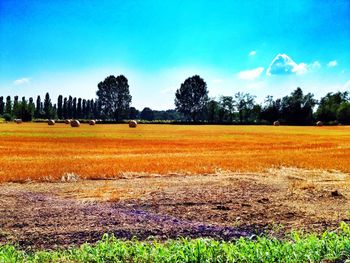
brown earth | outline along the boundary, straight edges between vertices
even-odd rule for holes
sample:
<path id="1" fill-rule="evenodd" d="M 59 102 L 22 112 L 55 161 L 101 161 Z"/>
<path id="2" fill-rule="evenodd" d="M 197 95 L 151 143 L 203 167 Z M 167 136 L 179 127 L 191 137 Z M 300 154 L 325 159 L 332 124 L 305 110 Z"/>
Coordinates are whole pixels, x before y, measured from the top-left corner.
<path id="1" fill-rule="evenodd" d="M 263 232 L 278 236 L 292 229 L 304 229 L 308 231 L 319 231 L 336 228 L 340 221 L 348 221 L 350 208 L 350 175 L 336 171 L 306 170 L 291 168 L 279 168 L 256 174 L 221 172 L 217 174 L 189 176 L 175 175 L 164 176 L 135 174 L 125 174 L 124 178 L 112 180 L 79 180 L 74 183 L 74 175 L 67 178 L 69 182 L 43 183 L 0 183 L 0 244 L 13 243 L 27 249 L 51 248 L 76 245 L 86 242 L 94 242 L 101 238 L 104 233 L 111 233 L 122 238 L 130 238 L 134 236 L 140 239 L 155 237 L 160 239 L 175 238 L 180 236 L 195 237 L 210 237 L 227 240 L 241 236 L 252 237 Z"/>

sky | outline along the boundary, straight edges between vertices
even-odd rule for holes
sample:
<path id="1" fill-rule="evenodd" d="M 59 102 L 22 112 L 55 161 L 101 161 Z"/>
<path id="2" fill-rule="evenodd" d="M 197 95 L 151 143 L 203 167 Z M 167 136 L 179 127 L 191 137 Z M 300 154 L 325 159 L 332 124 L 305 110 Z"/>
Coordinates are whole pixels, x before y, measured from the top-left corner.
<path id="1" fill-rule="evenodd" d="M 65 0 L 57 1 L 35 0 L 0 0 L 0 95 L 35 97 L 49 92 L 54 102 L 58 95 L 80 97 L 88 99 L 96 97 L 97 84 L 110 75 L 123 75 L 128 78 L 133 105 L 137 108 L 168 109 L 174 108 L 174 94 L 186 78 L 198 74 L 206 81 L 210 97 L 231 96 L 238 92 L 248 92 L 256 96 L 257 102 L 262 102 L 268 94 L 277 98 L 287 95 L 298 86 L 319 98 L 329 92 L 350 90 L 350 0 L 295 0 L 291 1 L 275 0 L 266 1 L 248 0 L 237 1 L 227 0 L 127 0 L 101 1 Z"/>

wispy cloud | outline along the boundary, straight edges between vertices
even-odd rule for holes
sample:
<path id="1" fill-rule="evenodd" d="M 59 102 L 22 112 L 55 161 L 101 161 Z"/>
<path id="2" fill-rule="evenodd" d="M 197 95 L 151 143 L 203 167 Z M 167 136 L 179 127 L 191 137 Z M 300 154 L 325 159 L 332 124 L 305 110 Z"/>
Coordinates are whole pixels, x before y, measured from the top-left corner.
<path id="1" fill-rule="evenodd" d="M 308 69 L 307 64 L 303 63 L 298 64 L 291 59 L 288 55 L 284 54 L 278 54 L 272 61 L 270 65 L 267 70 L 266 75 L 270 76 L 273 75 L 287 75 L 294 74 L 301 75 L 307 73 Z"/>
<path id="2" fill-rule="evenodd" d="M 256 51 L 255 50 L 251 50 L 253 51 L 250 51 L 249 56 L 255 56 L 256 55 Z"/>
<path id="3" fill-rule="evenodd" d="M 329 67 L 336 67 L 338 64 L 336 60 L 332 60 L 334 61 L 328 61 L 330 62 L 326 65 Z"/>
<path id="4" fill-rule="evenodd" d="M 243 80 L 252 80 L 256 79 L 261 75 L 264 70 L 264 68 L 263 67 L 259 67 L 254 69 L 242 71 L 238 73 L 238 77 Z"/>
<path id="5" fill-rule="evenodd" d="M 14 81 L 13 82 L 14 85 L 21 85 L 30 83 L 30 78 L 26 77 L 24 78 L 18 79 Z"/>

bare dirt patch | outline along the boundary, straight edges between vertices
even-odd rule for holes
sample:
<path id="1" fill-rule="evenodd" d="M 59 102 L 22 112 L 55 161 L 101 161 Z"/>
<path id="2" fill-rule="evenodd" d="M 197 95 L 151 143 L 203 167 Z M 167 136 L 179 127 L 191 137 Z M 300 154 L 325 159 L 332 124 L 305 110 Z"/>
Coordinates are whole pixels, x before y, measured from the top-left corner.
<path id="1" fill-rule="evenodd" d="M 185 176 L 176 175 L 162 176 L 142 176 L 130 174 L 123 179 L 109 180 L 82 180 L 75 182 L 53 183 L 26 183 L 22 184 L 6 183 L 0 185 L 0 243 L 16 243 L 25 248 L 54 248 L 58 246 L 69 246 L 99 240 L 104 233 L 113 233 L 120 238 L 130 238 L 135 236 L 142 240 L 151 237 L 164 239 L 182 236 L 219 238 L 227 240 L 241 236 L 250 236 L 266 231 L 273 233 L 282 226 L 283 231 L 302 228 L 308 231 L 319 231 L 337 227 L 340 221 L 348 221 L 350 208 L 349 195 L 350 175 L 334 171 L 306 170 L 291 168 L 281 168 L 254 174 L 222 173 L 211 175 Z"/>

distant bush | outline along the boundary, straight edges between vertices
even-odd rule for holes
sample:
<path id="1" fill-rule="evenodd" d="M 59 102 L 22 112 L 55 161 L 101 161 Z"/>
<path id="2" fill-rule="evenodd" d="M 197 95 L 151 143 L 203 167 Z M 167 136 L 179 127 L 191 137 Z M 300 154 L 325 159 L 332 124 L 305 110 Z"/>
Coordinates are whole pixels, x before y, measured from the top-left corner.
<path id="1" fill-rule="evenodd" d="M 11 121 L 12 120 L 12 116 L 10 114 L 6 113 L 2 115 L 2 118 L 6 121 Z"/>

